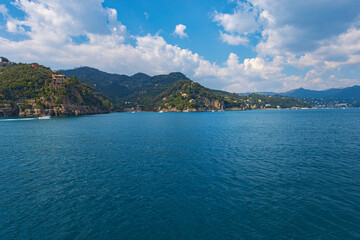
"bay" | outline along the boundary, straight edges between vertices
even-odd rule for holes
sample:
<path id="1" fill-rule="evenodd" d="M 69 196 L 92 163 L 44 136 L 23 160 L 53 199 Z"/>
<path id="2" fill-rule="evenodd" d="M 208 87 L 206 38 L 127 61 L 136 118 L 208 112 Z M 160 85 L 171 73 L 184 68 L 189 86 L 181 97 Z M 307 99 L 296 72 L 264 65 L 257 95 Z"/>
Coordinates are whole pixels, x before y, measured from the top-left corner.
<path id="1" fill-rule="evenodd" d="M 335 239 L 360 239 L 360 109 L 345 109 L 317 110 L 304 110 L 182 113 L 117 113 L 101 115 L 70 117 L 54 117 L 49 120 L 10 118 L 0 118 L 0 239 Z"/>

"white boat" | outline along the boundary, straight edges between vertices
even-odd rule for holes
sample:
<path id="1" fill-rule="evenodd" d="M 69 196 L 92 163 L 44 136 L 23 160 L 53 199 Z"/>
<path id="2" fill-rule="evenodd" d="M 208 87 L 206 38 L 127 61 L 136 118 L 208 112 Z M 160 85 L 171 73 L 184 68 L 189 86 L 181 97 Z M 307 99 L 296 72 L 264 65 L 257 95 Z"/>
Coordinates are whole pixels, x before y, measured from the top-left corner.
<path id="1" fill-rule="evenodd" d="M 163 111 L 159 111 L 159 113 L 163 113 Z"/>
<path id="2" fill-rule="evenodd" d="M 51 116 L 41 116 L 43 117 L 38 117 L 38 119 L 43 120 L 51 119 Z"/>

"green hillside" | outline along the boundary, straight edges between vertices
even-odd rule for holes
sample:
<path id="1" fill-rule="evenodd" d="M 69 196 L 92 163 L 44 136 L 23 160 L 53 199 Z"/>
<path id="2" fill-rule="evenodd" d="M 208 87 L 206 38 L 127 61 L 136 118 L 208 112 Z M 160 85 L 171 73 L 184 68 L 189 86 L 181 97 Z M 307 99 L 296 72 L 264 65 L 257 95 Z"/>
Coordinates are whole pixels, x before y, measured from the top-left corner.
<path id="1" fill-rule="evenodd" d="M 159 75 L 151 77 L 142 73 L 138 73 L 132 76 L 114 74 L 110 74 L 93 68 L 84 67 L 68 70 L 61 70 L 59 71 L 69 77 L 75 76 L 80 81 L 84 83 L 90 84 L 98 90 L 111 98 L 118 109 L 128 109 L 130 108 L 146 110 L 153 110 L 156 108 L 154 99 L 156 97 L 175 83 L 181 80 L 189 80 L 183 73 L 172 73 L 165 75 Z"/>
<path id="2" fill-rule="evenodd" d="M 71 105 L 86 107 L 90 107 L 99 111 L 110 111 L 113 107 L 112 103 L 99 93 L 95 92 L 92 88 L 85 84 L 77 81 L 75 77 L 66 80 L 63 87 L 55 88 L 52 85 L 52 73 L 51 69 L 37 64 L 14 64 L 14 65 L 0 68 L 0 106 L 11 106 L 10 111 L 17 112 L 29 109 L 48 109 L 64 107 Z M 92 110 L 90 110 L 89 115 Z"/>
<path id="3" fill-rule="evenodd" d="M 67 115 L 100 113 L 114 111 L 131 111 L 135 110 L 152 111 L 199 111 L 222 110 L 242 110 L 276 108 L 295 108 L 312 107 L 308 103 L 290 97 L 268 96 L 256 94 L 245 96 L 206 88 L 197 83 L 192 81 L 183 74 L 178 72 L 150 77 L 146 74 L 140 73 L 130 76 L 106 73 L 92 68 L 84 67 L 71 70 L 60 71 L 69 77 L 60 87 L 52 86 L 52 69 L 36 64 L 11 64 L 0 68 L 0 115 L 17 114 L 26 116 L 35 115 Z"/>
<path id="4" fill-rule="evenodd" d="M 201 111 L 222 109 L 229 110 L 263 109 L 268 108 L 289 108 L 296 107 L 298 108 L 311 107 L 308 103 L 289 97 L 272 97 L 256 94 L 248 96 L 241 96 L 237 94 L 216 90 L 211 90 L 204 87 L 197 83 L 193 82 L 182 73 L 171 73 L 167 75 L 160 75 L 151 77 L 145 74 L 141 73 L 130 76 L 106 73 L 93 68 L 84 67 L 68 70 L 62 70 L 61 72 L 69 77 L 75 76 L 82 82 L 90 84 L 95 87 L 99 91 L 110 97 L 118 109 L 131 110 L 139 110 L 156 111 L 161 110 L 170 111 L 197 110 Z"/>
<path id="5" fill-rule="evenodd" d="M 277 108 L 281 109 L 288 108 L 310 108 L 313 106 L 309 103 L 299 99 L 290 97 L 274 96 L 269 96 L 258 94 L 251 94 L 247 96 L 242 96 L 237 94 L 220 91 L 213 91 L 225 98 L 225 104 L 224 108 L 227 109 L 237 108 L 241 108 L 245 110 L 252 109 L 270 109 Z"/>
<path id="6" fill-rule="evenodd" d="M 51 84 L 51 77 L 52 71 L 48 68 L 40 66 L 35 68 L 29 64 L 19 64 L 9 67 L 4 67 L 0 69 L 0 100 L 7 100 L 16 101 L 27 98 L 35 98 L 45 96 L 45 86 Z"/>
<path id="7" fill-rule="evenodd" d="M 181 80 L 172 85 L 166 90 L 157 96 L 154 100 L 155 104 L 155 108 L 159 110 L 171 110 L 173 109 L 182 111 L 185 110 L 200 110 L 204 111 L 211 110 L 218 110 L 223 109 L 224 103 L 224 98 L 216 94 L 211 90 L 200 85 L 199 83 L 193 82 L 190 80 Z"/>

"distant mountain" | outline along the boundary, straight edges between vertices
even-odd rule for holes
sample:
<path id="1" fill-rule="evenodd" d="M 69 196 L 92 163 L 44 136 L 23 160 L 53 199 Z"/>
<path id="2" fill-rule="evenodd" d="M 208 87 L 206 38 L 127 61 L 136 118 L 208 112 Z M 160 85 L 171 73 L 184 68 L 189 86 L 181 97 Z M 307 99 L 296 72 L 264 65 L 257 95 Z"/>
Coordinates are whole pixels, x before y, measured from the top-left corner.
<path id="1" fill-rule="evenodd" d="M 248 96 L 252 94 L 256 94 L 269 96 L 280 95 L 279 93 L 271 92 L 246 92 L 244 93 L 237 93 L 238 95 L 243 96 Z"/>
<path id="2" fill-rule="evenodd" d="M 336 88 L 325 90 L 312 90 L 301 88 L 296 89 L 286 92 L 282 93 L 268 92 L 255 92 L 237 93 L 238 95 L 243 96 L 248 96 L 255 93 L 256 94 L 264 95 L 269 96 L 284 96 L 305 99 L 334 99 L 332 100 L 338 99 L 351 100 L 360 101 L 360 86 L 356 85 L 355 86 L 344 88 Z"/>
<path id="3" fill-rule="evenodd" d="M 317 98 L 338 99 L 345 99 L 360 100 L 360 86 L 356 85 L 352 87 L 343 88 L 331 89 L 320 91 L 310 90 L 302 88 L 297 89 L 287 92 L 279 94 L 280 95 L 293 97 L 300 98 Z"/>
<path id="4" fill-rule="evenodd" d="M 356 100 L 360 100 L 360 87 L 359 85 L 355 85 L 355 86 L 342 89 L 343 90 L 339 92 L 332 96 L 331 97 L 335 98 L 352 99 Z"/>

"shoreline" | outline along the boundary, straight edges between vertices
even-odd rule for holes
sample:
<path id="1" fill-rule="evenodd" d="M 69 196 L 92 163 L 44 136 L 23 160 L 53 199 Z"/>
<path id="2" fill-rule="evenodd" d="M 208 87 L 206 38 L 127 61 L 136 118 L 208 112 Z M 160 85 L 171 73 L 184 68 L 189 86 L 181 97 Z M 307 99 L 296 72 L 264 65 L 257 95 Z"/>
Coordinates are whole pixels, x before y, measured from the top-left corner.
<path id="1" fill-rule="evenodd" d="M 212 113 L 219 112 L 236 112 L 257 111 L 273 111 L 294 110 L 335 110 L 360 109 L 360 108 L 344 108 L 346 109 L 340 108 L 284 108 L 280 109 L 274 108 L 272 109 L 258 109 L 236 110 L 218 110 L 196 111 L 145 111 L 120 111 L 108 112 L 96 113 L 82 114 L 56 115 L 57 116 L 51 115 L 47 115 L 45 116 L 58 117 L 83 116 L 100 115 L 104 114 L 121 113 L 160 113 L 158 114 L 165 113 L 199 113 L 214 112 Z M 0 118 L 12 118 L 25 119 L 27 118 L 36 119 L 40 117 L 43 117 L 43 115 L 31 115 L 27 116 L 21 115 L 23 116 L 17 115 L 7 115 L 5 116 L 0 116 Z"/>

